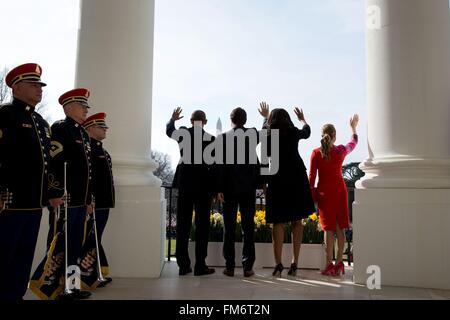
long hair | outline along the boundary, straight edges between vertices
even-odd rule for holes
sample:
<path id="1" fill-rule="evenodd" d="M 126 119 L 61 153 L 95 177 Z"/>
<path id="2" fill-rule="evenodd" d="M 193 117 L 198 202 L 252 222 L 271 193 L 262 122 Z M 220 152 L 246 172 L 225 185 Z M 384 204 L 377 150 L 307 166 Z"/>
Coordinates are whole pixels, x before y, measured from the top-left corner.
<path id="1" fill-rule="evenodd" d="M 286 133 L 289 129 L 294 128 L 294 126 L 293 122 L 292 122 L 288 112 L 284 109 L 280 108 L 277 108 L 272 110 L 269 116 L 268 123 L 269 128 L 272 129 L 279 129 L 281 134 Z"/>
<path id="2" fill-rule="evenodd" d="M 329 159 L 332 146 L 332 142 L 336 135 L 336 131 L 334 126 L 331 124 L 325 124 L 322 128 L 322 134 L 320 151 L 321 153 L 323 158 L 328 159 Z"/>

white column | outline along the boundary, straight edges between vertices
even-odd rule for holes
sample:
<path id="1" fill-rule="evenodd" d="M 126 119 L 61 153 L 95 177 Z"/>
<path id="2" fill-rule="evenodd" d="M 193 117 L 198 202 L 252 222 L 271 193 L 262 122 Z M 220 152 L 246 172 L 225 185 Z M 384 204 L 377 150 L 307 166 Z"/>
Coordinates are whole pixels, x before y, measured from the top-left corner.
<path id="1" fill-rule="evenodd" d="M 369 158 L 362 164 L 367 176 L 361 180 L 361 186 L 371 188 L 450 188 L 450 89 L 450 38 L 449 5 L 447 0 L 367 0 L 367 68 L 368 138 Z"/>
<path id="2" fill-rule="evenodd" d="M 112 210 L 105 232 L 105 247 L 113 276 L 138 277 L 150 277 L 159 276 L 164 256 L 165 232 L 165 207 L 160 186 L 161 182 L 151 174 L 157 165 L 150 159 L 153 62 L 154 0 L 81 0 L 81 19 L 78 40 L 78 50 L 76 76 L 76 86 L 89 88 L 91 92 L 90 102 L 92 106 L 91 113 L 106 111 L 107 115 L 106 121 L 110 127 L 105 144 L 112 156 L 116 186 L 116 208 Z"/>
<path id="3" fill-rule="evenodd" d="M 378 265 L 381 269 L 381 283 L 387 285 L 413 286 L 450 289 L 450 231 L 450 89 L 450 17 L 448 0 L 366 0 L 367 17 L 367 83 L 368 105 L 368 138 L 369 158 L 360 165 L 367 174 L 357 185 L 354 207 L 354 237 L 355 281 L 364 284 L 369 276 L 365 271 L 369 265 Z"/>

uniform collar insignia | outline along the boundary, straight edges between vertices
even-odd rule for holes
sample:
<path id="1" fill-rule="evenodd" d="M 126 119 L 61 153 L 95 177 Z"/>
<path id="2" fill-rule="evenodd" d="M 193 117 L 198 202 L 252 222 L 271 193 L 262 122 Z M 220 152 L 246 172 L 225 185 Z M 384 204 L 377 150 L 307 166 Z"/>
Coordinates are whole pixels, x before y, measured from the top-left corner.
<path id="1" fill-rule="evenodd" d="M 30 106 L 26 103 L 23 101 L 17 98 L 14 98 L 12 104 L 21 108 L 21 110 L 30 111 L 34 111 L 34 108 Z"/>

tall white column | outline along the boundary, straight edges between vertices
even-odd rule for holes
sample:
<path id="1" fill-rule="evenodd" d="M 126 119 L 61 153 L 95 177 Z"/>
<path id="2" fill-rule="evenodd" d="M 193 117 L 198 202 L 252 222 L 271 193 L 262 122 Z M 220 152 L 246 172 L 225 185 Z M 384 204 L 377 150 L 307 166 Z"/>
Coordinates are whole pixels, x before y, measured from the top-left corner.
<path id="1" fill-rule="evenodd" d="M 381 284 L 442 288 L 450 289 L 450 231 L 450 89 L 450 16 L 448 0 L 366 0 L 367 17 L 367 79 L 368 111 L 368 138 L 369 158 L 360 165 L 367 174 L 357 185 L 354 207 L 354 234 L 355 282 L 365 283 L 369 275 L 365 272 L 369 265 L 381 266 Z"/>
<path id="2" fill-rule="evenodd" d="M 104 145 L 112 155 L 116 188 L 116 208 L 112 210 L 105 232 L 105 247 L 113 276 L 140 277 L 150 277 L 159 276 L 164 256 L 165 232 L 165 205 L 160 187 L 161 182 L 151 174 L 157 165 L 150 159 L 153 61 L 154 0 L 82 0 L 76 74 L 76 86 L 89 88 L 91 92 L 90 102 L 92 106 L 91 113 L 107 112 L 106 121 L 110 128 Z"/>
<path id="3" fill-rule="evenodd" d="M 447 0 L 433 0 L 429 1 L 415 0 L 367 0 L 367 63 L 368 145 L 370 158 L 362 164 L 367 176 L 361 180 L 361 186 L 370 188 L 450 188 L 450 89 L 450 38 L 449 5 Z"/>

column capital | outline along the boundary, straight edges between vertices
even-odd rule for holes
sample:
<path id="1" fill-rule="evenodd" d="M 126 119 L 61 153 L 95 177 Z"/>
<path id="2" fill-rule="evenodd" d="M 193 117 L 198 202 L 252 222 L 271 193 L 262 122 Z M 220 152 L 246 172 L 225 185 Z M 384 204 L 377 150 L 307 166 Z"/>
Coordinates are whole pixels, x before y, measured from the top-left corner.
<path id="1" fill-rule="evenodd" d="M 112 155 L 113 162 L 114 176 L 115 184 L 123 186 L 153 186 L 160 187 L 162 183 L 161 180 L 153 175 L 153 171 L 157 169 L 158 165 L 155 161 L 150 158 L 136 157 L 121 155 Z"/>

